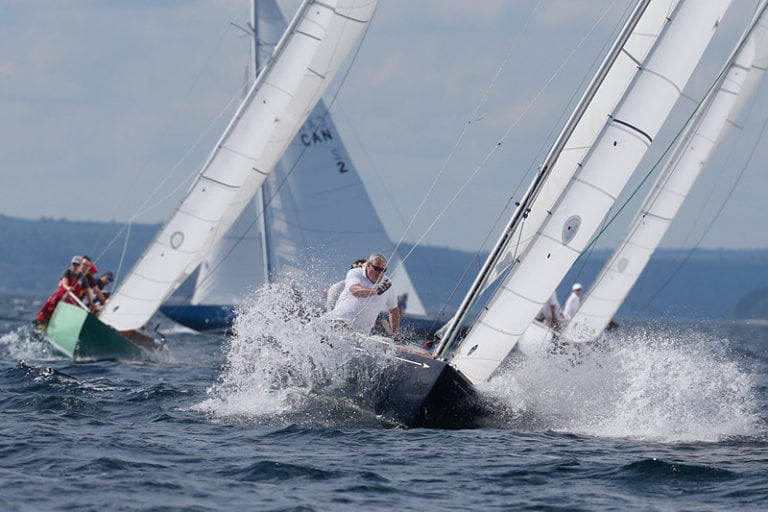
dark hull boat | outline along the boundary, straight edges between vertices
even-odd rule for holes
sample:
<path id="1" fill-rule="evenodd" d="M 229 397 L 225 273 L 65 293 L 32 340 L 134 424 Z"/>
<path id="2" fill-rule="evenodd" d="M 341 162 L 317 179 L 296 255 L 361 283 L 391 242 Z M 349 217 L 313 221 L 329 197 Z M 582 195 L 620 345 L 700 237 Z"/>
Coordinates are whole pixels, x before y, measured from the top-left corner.
<path id="1" fill-rule="evenodd" d="M 159 311 L 172 320 L 188 328 L 201 332 L 222 332 L 227 331 L 232 327 L 235 316 L 235 308 L 231 305 L 185 305 L 165 304 L 159 308 Z"/>
<path id="2" fill-rule="evenodd" d="M 402 351 L 399 356 L 400 363 L 391 370 L 382 381 L 381 385 L 376 391 L 375 409 L 378 414 L 409 427 L 467 428 L 472 426 L 481 412 L 475 387 L 457 370 L 451 365 L 441 361 Z"/>
<path id="3" fill-rule="evenodd" d="M 361 341 L 360 351 L 361 356 L 349 364 L 358 364 L 363 368 L 381 368 L 382 359 L 389 361 L 373 380 L 373 385 L 361 393 L 365 408 L 370 408 L 381 418 L 406 427 L 469 428 L 476 426 L 476 421 L 482 413 L 476 390 L 470 381 L 451 364 L 435 359 L 426 351 L 417 346 L 395 344 L 388 338 L 375 336 Z M 390 353 L 386 358 L 376 351 L 370 352 L 362 344 L 379 343 Z"/>

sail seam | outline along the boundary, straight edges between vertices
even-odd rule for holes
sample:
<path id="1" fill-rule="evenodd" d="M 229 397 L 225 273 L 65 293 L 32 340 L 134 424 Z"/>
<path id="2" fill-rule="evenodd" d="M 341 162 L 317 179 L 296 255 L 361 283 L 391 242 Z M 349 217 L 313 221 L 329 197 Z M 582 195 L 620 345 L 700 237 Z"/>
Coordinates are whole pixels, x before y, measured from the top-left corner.
<path id="1" fill-rule="evenodd" d="M 478 323 L 486 328 L 495 332 L 501 334 L 509 336 L 514 336 L 518 337 L 522 336 L 523 332 L 513 332 L 502 330 L 487 322 L 482 320 L 478 322 Z M 498 358 L 490 358 L 486 357 L 482 359 L 494 361 Z"/>
<path id="2" fill-rule="evenodd" d="M 677 96 L 682 96 L 683 92 L 681 88 L 673 81 L 667 77 L 651 69 L 647 68 L 643 68 L 642 71 L 650 74 L 656 77 L 670 85 L 671 85 L 676 92 Z"/>
<path id="3" fill-rule="evenodd" d="M 595 184 L 591 182 L 580 179 L 578 176 L 573 178 L 573 181 L 578 182 L 604 195 L 612 200 L 615 200 L 615 196 L 614 196 L 607 191 L 599 187 Z M 551 239 L 558 242 L 562 242 L 560 240 L 552 237 L 548 237 Z"/>
<path id="4" fill-rule="evenodd" d="M 222 150 L 225 150 L 231 153 L 242 157 L 248 160 L 255 161 L 253 162 L 257 161 L 257 158 L 251 156 L 239 151 L 235 150 L 230 147 L 226 145 L 223 144 L 218 147 Z"/>
<path id="5" fill-rule="evenodd" d="M 636 241 L 628 241 L 625 245 L 635 247 L 647 251 L 651 251 L 655 248 L 653 245 L 641 244 Z M 623 275 L 627 275 L 636 276 L 640 274 L 636 272 L 634 273 L 623 272 L 619 272 Z"/>

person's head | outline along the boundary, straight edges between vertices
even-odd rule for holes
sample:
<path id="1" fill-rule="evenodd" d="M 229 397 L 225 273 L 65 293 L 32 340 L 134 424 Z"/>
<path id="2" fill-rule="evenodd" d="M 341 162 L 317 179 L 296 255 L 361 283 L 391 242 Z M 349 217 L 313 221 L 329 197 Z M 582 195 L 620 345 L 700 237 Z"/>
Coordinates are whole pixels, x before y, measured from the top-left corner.
<path id="1" fill-rule="evenodd" d="M 77 255 L 72 257 L 71 261 L 71 265 L 74 270 L 79 270 L 82 262 L 82 256 Z"/>
<path id="2" fill-rule="evenodd" d="M 359 268 L 364 267 L 367 261 L 366 259 L 357 259 L 351 264 L 350 269 Z"/>
<path id="3" fill-rule="evenodd" d="M 113 272 L 109 271 L 108 271 L 101 275 L 100 279 L 101 279 L 108 284 L 113 282 L 114 280 L 114 276 Z"/>
<path id="4" fill-rule="evenodd" d="M 91 258 L 83 254 L 82 259 L 82 270 L 84 271 L 92 274 L 97 272 L 97 271 L 96 267 Z"/>
<path id="5" fill-rule="evenodd" d="M 383 278 L 387 265 L 387 259 L 382 253 L 372 253 L 365 264 L 366 275 L 371 282 L 377 282 Z"/>
<path id="6" fill-rule="evenodd" d="M 580 283 L 575 283 L 572 287 L 572 293 L 573 291 L 576 295 L 580 295 L 582 292 L 583 287 L 582 286 Z"/>

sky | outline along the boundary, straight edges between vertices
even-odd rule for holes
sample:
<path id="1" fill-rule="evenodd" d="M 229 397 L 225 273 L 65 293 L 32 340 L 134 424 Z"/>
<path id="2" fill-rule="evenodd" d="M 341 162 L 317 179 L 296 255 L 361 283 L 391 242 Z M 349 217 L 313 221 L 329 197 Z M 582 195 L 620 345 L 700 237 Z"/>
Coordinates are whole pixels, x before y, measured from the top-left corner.
<path id="1" fill-rule="evenodd" d="M 630 6 L 631 0 L 382 0 L 354 59 L 325 96 L 338 128 L 392 239 L 472 251 L 493 242 L 510 213 L 509 206 L 524 193 L 535 169 Z M 242 87 L 250 42 L 240 28 L 249 20 L 248 0 L 135 0 L 128 2 L 89 0 L 0 0 L 0 214 L 17 217 L 107 221 L 162 222 L 169 216 L 228 121 Z M 663 243 L 663 247 L 768 248 L 768 210 L 764 196 L 768 186 L 768 148 L 760 142 L 768 97 L 768 88 L 761 87 L 737 135 L 730 137 L 705 171 Z M 704 90 L 739 36 L 739 22 L 750 15 L 757 0 L 735 0 L 687 93 L 693 98 Z M 607 246 L 621 234 L 623 225 L 618 220 L 598 246 Z M 650 168 L 659 155 L 651 154 L 640 168 Z M 683 105 L 671 118 L 682 119 L 687 108 Z"/>

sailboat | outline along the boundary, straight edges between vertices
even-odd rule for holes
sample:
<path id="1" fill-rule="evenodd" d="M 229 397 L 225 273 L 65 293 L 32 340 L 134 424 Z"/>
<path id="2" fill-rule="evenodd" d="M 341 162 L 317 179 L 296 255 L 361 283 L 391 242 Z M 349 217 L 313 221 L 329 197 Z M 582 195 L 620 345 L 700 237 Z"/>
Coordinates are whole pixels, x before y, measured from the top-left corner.
<path id="1" fill-rule="evenodd" d="M 557 336 L 561 342 L 587 342 L 596 340 L 605 331 L 652 256 L 709 159 L 731 127 L 735 126 L 741 112 L 762 79 L 768 62 L 768 14 L 763 0 L 756 14 L 706 96 L 699 104 L 646 197 L 617 247 L 602 269 L 573 318 Z M 547 326 L 535 321 L 527 330 L 519 345 L 522 352 L 532 353 L 542 349 L 556 334 Z"/>
<path id="2" fill-rule="evenodd" d="M 432 354 L 400 353 L 402 360 L 395 372 L 401 380 L 406 375 L 407 389 L 392 378 L 383 381 L 375 411 L 408 426 L 424 426 L 439 418 L 446 420 L 471 410 L 471 405 L 443 397 L 476 397 L 476 387 L 489 379 L 515 347 L 544 304 L 598 230 L 674 106 L 715 32 L 731 1 L 727 0 L 641 0 L 636 4 L 592 80 L 516 208 Z M 483 306 L 475 319 L 468 318 L 477 305 Z"/>
<path id="3" fill-rule="evenodd" d="M 755 20 L 751 24 L 708 95 L 701 104 L 685 134 L 681 139 L 620 243 L 590 288 L 576 314 L 563 333 L 564 338 L 575 342 L 595 340 L 604 331 L 635 284 L 712 154 L 732 127 L 737 126 L 737 119 L 763 77 L 768 61 L 768 14 L 764 10 L 766 2 L 762 2 Z"/>
<path id="4" fill-rule="evenodd" d="M 159 307 L 205 258 L 213 246 L 229 229 L 257 192 L 305 121 L 370 21 L 377 4 L 376 0 L 304 0 L 277 46 L 272 61 L 266 65 L 252 86 L 182 202 L 131 271 L 120 284 L 99 316 L 95 316 L 77 305 L 60 302 L 48 324 L 46 337 L 57 350 L 75 359 L 127 358 L 136 359 L 154 359 L 164 352 L 162 340 L 155 340 L 145 327 Z"/>
<path id="5" fill-rule="evenodd" d="M 323 275 L 328 268 L 337 279 L 342 277 L 353 261 L 376 251 L 394 255 L 390 260 L 399 293 L 407 295 L 408 318 L 426 319 L 426 312 L 406 268 L 395 254 L 395 248 L 386 233 L 362 181 L 325 104 L 321 98 L 259 191 L 232 228 L 213 248 L 198 270 L 192 295 L 184 300 L 169 301 L 160 308 L 161 312 L 176 322 L 198 331 L 226 330 L 232 326 L 236 306 L 255 289 L 300 269 L 312 269 L 312 275 Z M 253 69 L 259 69 L 284 31 L 286 23 L 275 0 L 253 0 L 251 13 Z"/>

